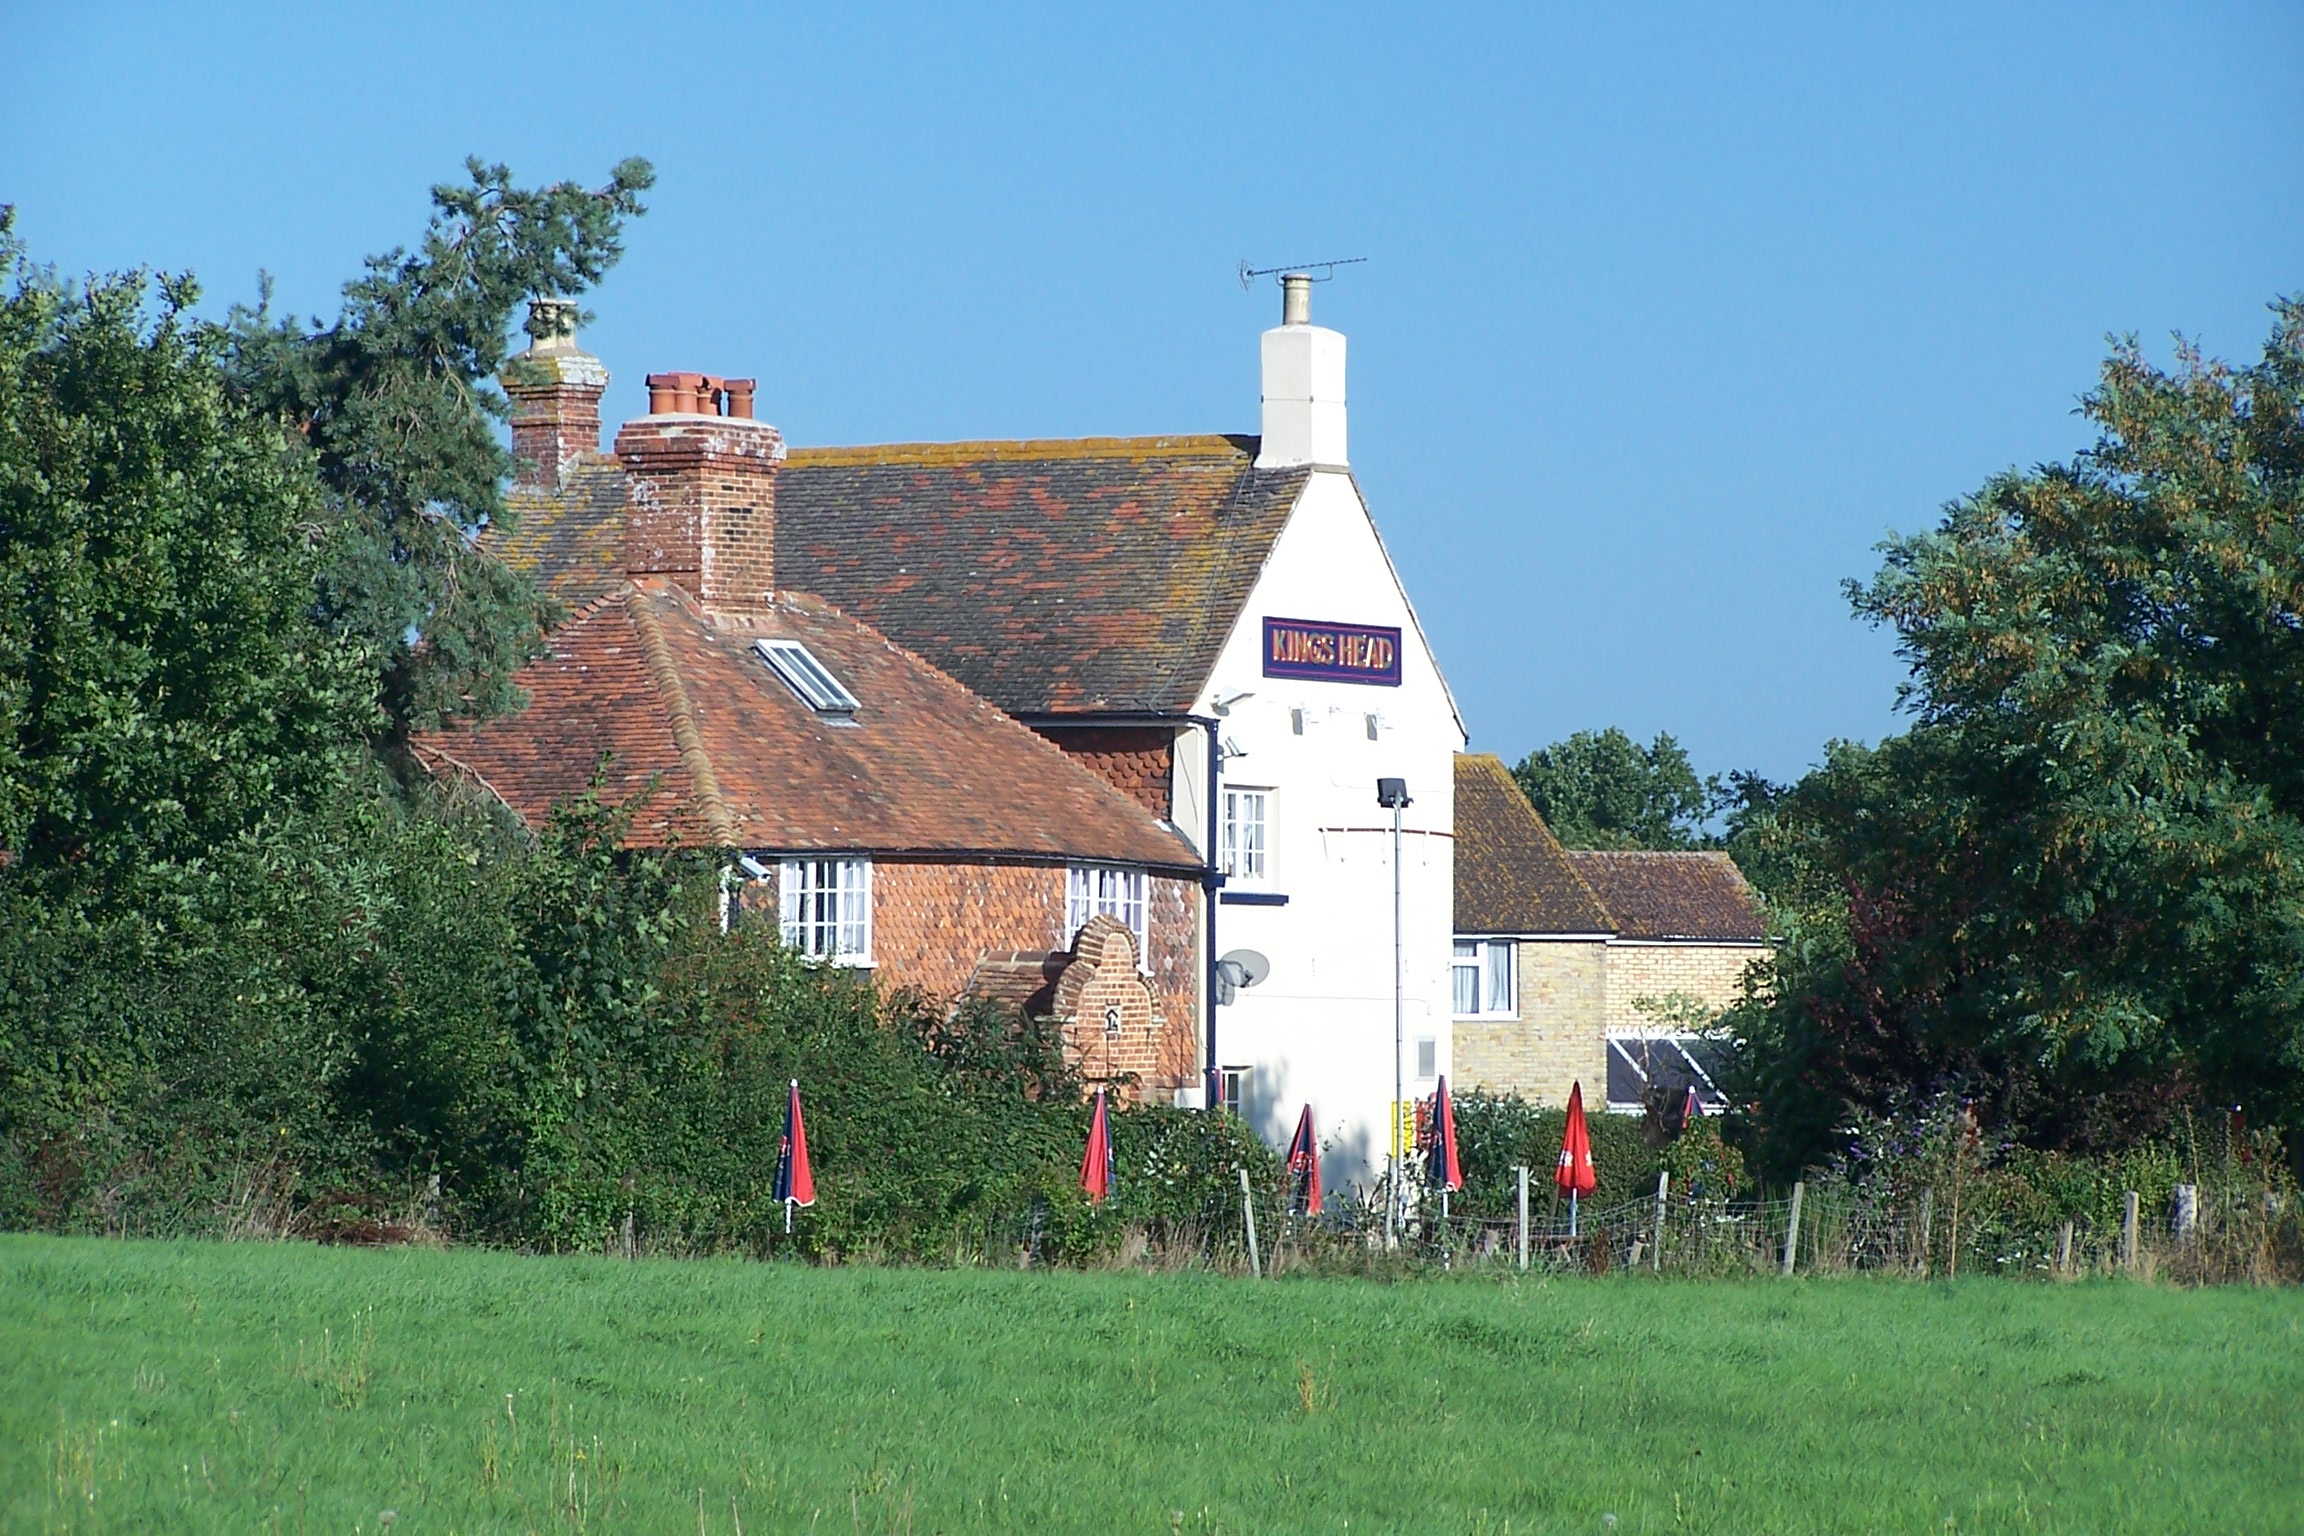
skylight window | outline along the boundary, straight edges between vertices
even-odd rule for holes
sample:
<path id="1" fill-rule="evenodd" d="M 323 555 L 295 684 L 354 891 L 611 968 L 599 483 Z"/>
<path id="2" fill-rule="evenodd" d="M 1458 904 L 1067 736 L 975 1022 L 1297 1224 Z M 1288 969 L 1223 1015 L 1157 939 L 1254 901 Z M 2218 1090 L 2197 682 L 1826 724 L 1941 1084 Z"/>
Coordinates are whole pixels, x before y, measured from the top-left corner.
<path id="1" fill-rule="evenodd" d="M 785 639 L 762 639 L 754 642 L 753 649 L 801 700 L 820 713 L 845 715 L 854 713 L 860 703 L 802 643 Z"/>

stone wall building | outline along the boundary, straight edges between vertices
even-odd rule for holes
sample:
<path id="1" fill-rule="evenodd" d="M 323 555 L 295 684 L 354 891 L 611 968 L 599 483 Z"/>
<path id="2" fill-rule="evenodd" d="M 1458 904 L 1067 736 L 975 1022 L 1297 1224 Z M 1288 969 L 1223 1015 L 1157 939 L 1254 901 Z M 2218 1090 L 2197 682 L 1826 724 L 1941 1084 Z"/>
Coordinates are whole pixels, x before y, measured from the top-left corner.
<path id="1" fill-rule="evenodd" d="M 1464 753 L 1456 767 L 1455 1082 L 1559 1105 L 1579 1081 L 1591 1100 L 1621 1111 L 1639 1110 L 1650 1096 L 1675 1097 L 1692 1085 L 1710 1109 L 1724 1104 L 1714 1077 L 1719 1047 L 1706 1037 L 1707 1024 L 1740 994 L 1746 967 L 1769 952 L 1765 925 L 1752 894 L 1731 860 L 1721 852 L 1569 851 L 1560 845 L 1498 758 Z"/>

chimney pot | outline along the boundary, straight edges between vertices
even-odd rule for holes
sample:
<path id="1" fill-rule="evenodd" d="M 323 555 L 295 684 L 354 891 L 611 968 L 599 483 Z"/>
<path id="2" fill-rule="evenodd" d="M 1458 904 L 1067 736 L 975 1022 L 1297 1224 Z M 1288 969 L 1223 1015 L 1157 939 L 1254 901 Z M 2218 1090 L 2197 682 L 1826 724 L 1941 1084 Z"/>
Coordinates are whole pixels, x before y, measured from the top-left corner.
<path id="1" fill-rule="evenodd" d="M 615 450 L 626 471 L 625 567 L 628 574 L 667 576 L 692 592 L 709 611 L 746 610 L 766 602 L 774 591 L 775 484 L 786 449 L 775 427 L 750 418 L 756 380 L 726 380 L 698 373 L 649 374 L 650 415 L 627 422 L 618 434 Z M 725 417 L 714 409 L 721 399 L 728 405 Z"/>
<path id="2" fill-rule="evenodd" d="M 1289 273 L 1282 276 L 1283 300 L 1282 325 L 1307 325 L 1311 323 L 1310 308 L 1312 278 L 1309 273 Z"/>

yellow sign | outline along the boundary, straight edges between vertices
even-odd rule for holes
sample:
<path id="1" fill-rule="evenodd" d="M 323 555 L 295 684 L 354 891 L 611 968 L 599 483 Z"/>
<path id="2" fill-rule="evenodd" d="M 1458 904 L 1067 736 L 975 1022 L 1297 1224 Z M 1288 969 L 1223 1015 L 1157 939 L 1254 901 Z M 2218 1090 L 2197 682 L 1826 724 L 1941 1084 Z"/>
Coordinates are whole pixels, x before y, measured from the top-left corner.
<path id="1" fill-rule="evenodd" d="M 1418 1103 L 1414 1100 L 1396 1101 L 1391 1152 L 1393 1157 L 1400 1158 L 1413 1151 L 1416 1143 Z"/>

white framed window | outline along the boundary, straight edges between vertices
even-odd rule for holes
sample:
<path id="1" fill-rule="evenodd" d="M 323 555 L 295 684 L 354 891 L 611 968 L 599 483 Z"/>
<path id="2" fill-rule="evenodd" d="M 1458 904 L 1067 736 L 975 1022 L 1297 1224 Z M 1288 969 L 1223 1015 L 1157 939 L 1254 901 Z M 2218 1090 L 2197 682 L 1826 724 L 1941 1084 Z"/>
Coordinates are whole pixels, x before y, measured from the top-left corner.
<path id="1" fill-rule="evenodd" d="M 859 708 L 859 702 L 822 662 L 802 643 L 786 639 L 761 639 L 754 642 L 753 649 L 801 700 L 820 713 L 850 716 Z"/>
<path id="2" fill-rule="evenodd" d="M 1516 982 L 1516 942 L 1510 939 L 1457 939 L 1454 944 L 1452 971 L 1453 1013 L 1459 1017 L 1512 1016 L 1518 1013 Z"/>
<path id="3" fill-rule="evenodd" d="M 1247 1091 L 1247 1085 L 1251 1069 L 1244 1067 L 1221 1067 L 1219 1075 L 1221 1109 L 1235 1116 L 1242 1114 Z"/>
<path id="4" fill-rule="evenodd" d="M 799 858 L 781 862 L 779 886 L 782 942 L 806 956 L 851 966 L 871 966 L 871 865 L 869 859 Z"/>
<path id="5" fill-rule="evenodd" d="M 1148 933 L 1145 871 L 1138 869 L 1097 865 L 1069 867 L 1067 875 L 1066 939 L 1070 943 L 1095 915 L 1109 915 L 1127 926 L 1135 936 L 1140 966 L 1148 965 Z"/>
<path id="6" fill-rule="evenodd" d="M 1262 885 L 1270 878 L 1269 817 L 1272 792 L 1268 789 L 1225 786 L 1222 791 L 1221 845 L 1221 869 L 1228 879 L 1246 885 Z"/>

